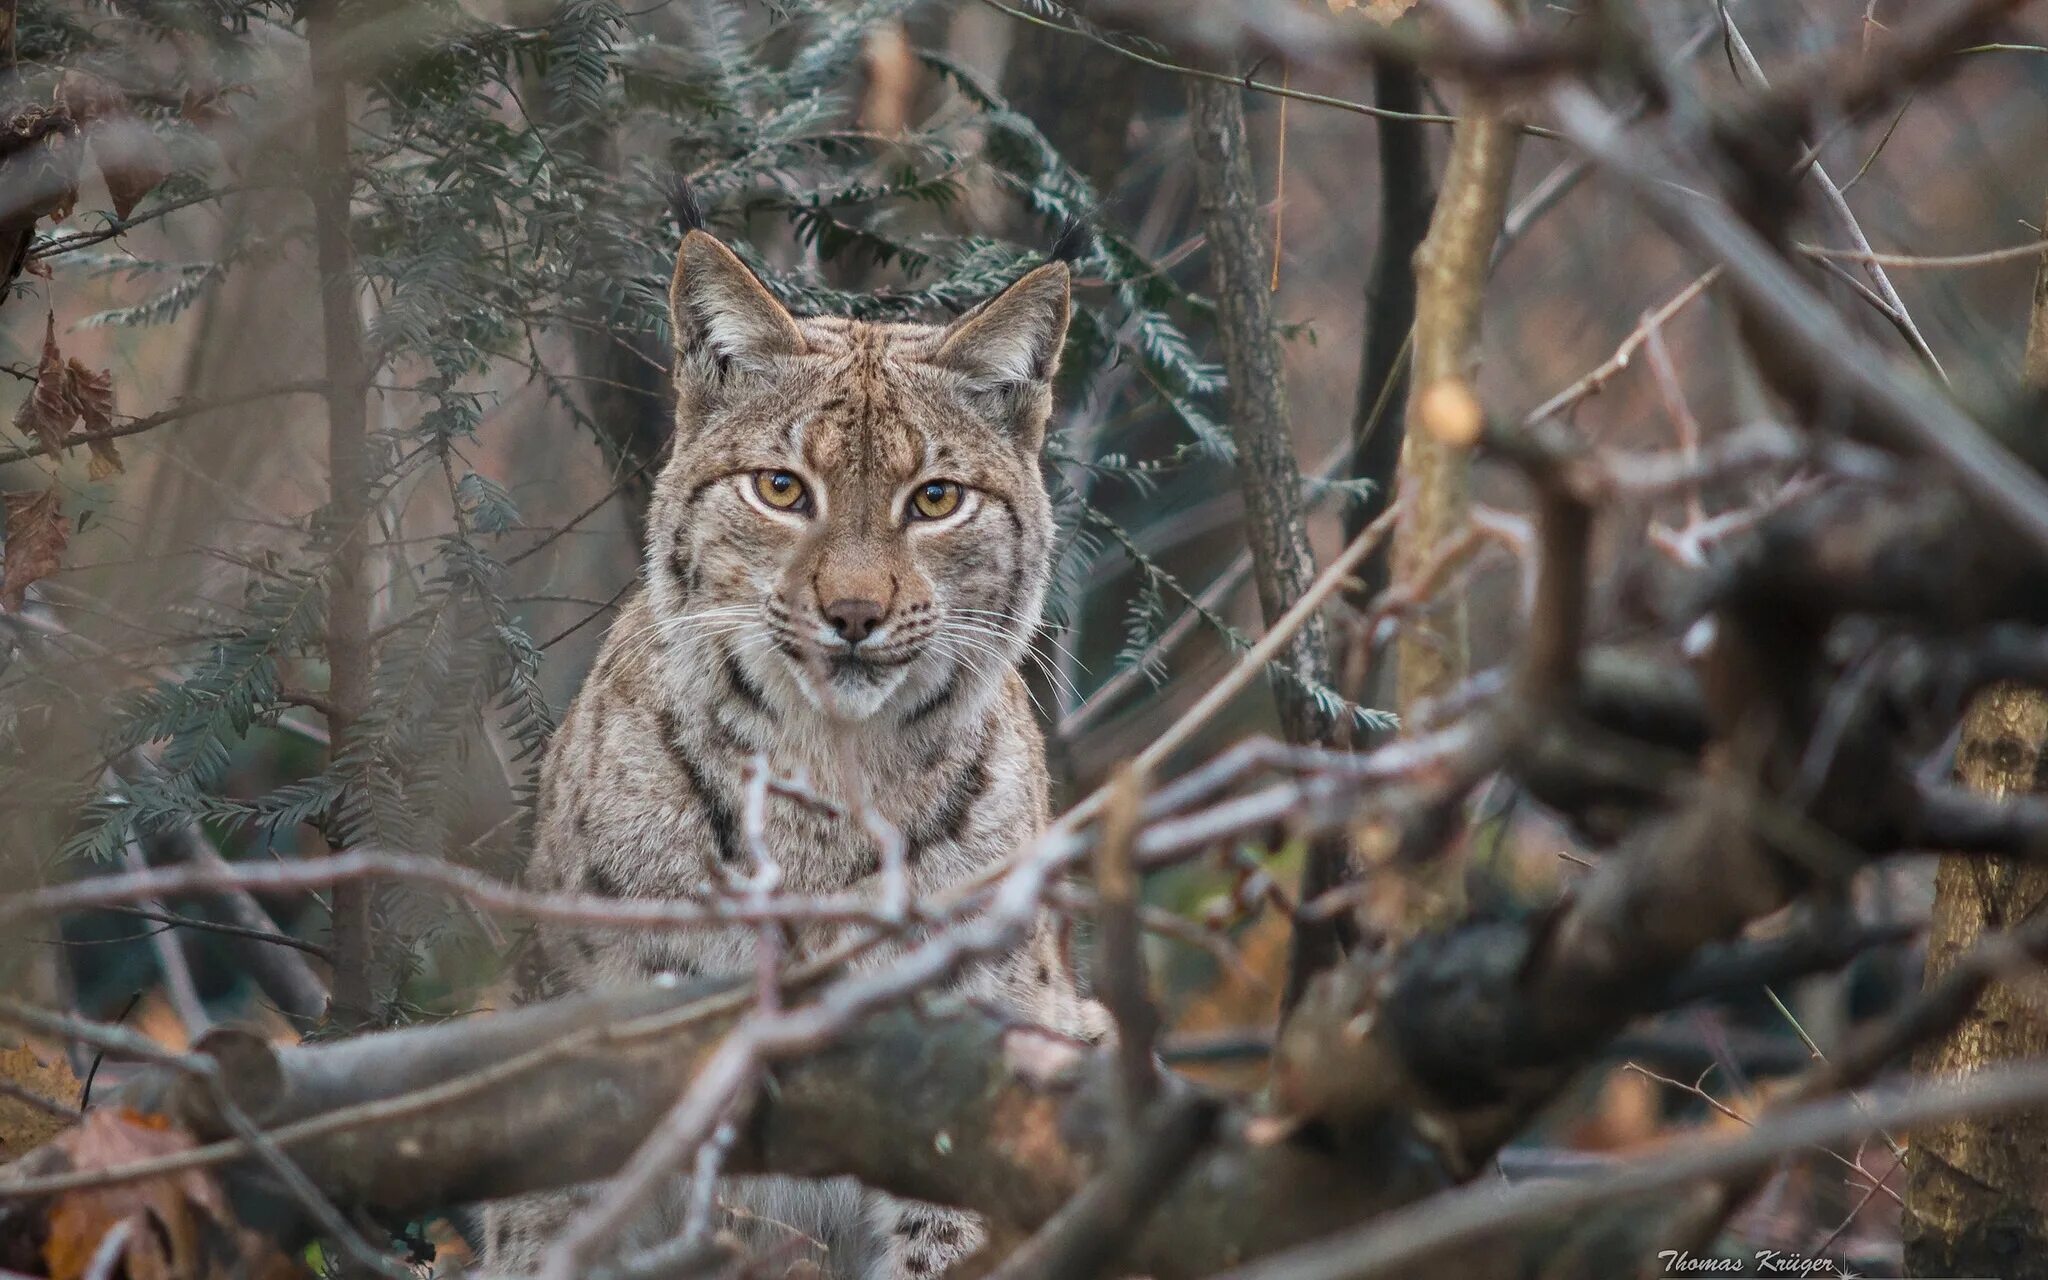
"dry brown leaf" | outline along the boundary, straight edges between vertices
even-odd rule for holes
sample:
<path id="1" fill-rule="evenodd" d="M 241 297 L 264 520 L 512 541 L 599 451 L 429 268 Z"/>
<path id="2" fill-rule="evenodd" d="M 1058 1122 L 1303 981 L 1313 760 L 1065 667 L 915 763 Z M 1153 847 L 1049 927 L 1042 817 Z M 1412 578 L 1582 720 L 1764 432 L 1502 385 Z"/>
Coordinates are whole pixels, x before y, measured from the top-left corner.
<path id="1" fill-rule="evenodd" d="M 113 440 L 93 440 L 87 442 L 90 453 L 88 464 L 88 480 L 99 481 L 126 470 Z"/>
<path id="2" fill-rule="evenodd" d="M 17 411 L 15 426 L 25 434 L 34 436 L 51 455 L 66 447 L 75 426 L 89 434 L 110 432 L 114 425 L 110 370 L 94 371 L 75 358 L 63 357 L 54 339 L 54 315 L 46 322 L 46 335 L 37 374 L 36 389 Z M 92 457 L 89 467 L 90 478 L 97 481 L 124 469 L 113 440 L 87 440 Z"/>
<path id="3" fill-rule="evenodd" d="M 77 411 L 81 429 L 89 435 L 105 433 L 113 429 L 113 401 L 110 370 L 92 371 L 73 357 L 67 363 L 67 391 Z M 125 470 L 118 451 L 112 439 L 90 439 L 86 442 L 91 455 L 88 471 L 89 478 L 96 481 Z"/>
<path id="4" fill-rule="evenodd" d="M 54 189 L 42 208 L 53 225 L 67 220 L 77 204 L 79 172 L 84 152 L 83 140 L 73 134 L 52 134 L 42 148 L 44 181 Z"/>
<path id="5" fill-rule="evenodd" d="M 214 81 L 204 85 L 194 84 L 186 90 L 181 100 L 180 113 L 184 120 L 202 129 L 235 119 L 230 100 L 236 96 L 255 97 L 254 86 L 242 83 L 224 84 Z"/>
<path id="6" fill-rule="evenodd" d="M 180 115 L 185 121 L 202 129 L 233 118 L 228 99 L 237 94 L 255 97 L 254 88 L 247 83 L 223 83 L 204 42 L 187 32 L 174 30 L 168 33 L 186 81 L 180 104 Z"/>
<path id="7" fill-rule="evenodd" d="M 60 1054 L 40 1056 L 29 1046 L 25 1044 L 0 1050 L 0 1080 L 51 1104 L 45 1108 L 0 1092 L 0 1164 L 13 1159 L 50 1140 L 69 1123 L 59 1112 L 74 1109 L 80 1084 Z"/>
<path id="8" fill-rule="evenodd" d="M 1174 1013 L 1172 1023 L 1175 1034 L 1192 1037 L 1234 1033 L 1246 1028 L 1272 1027 L 1277 1021 L 1292 932 L 1287 919 L 1279 913 L 1263 910 L 1232 942 L 1243 968 L 1221 967 L 1210 985 L 1184 1002 Z M 1185 1064 L 1179 1069 L 1205 1083 L 1226 1089 L 1255 1089 L 1269 1068 L 1263 1059 L 1246 1059 L 1234 1062 Z"/>
<path id="9" fill-rule="evenodd" d="M 50 1280 L 82 1280 L 109 1233 L 126 1227 L 115 1272 L 132 1280 L 224 1280 L 231 1276 L 259 1280 L 279 1280 L 307 1275 L 268 1241 L 236 1223 L 218 1184 L 207 1169 L 191 1169 L 119 1185 L 79 1188 L 56 1196 L 49 1209 L 42 1257 Z M 126 1108 L 97 1108 L 52 1143 L 76 1171 L 99 1170 L 188 1151 L 196 1145 L 191 1137 L 171 1127 L 165 1119 Z"/>
<path id="10" fill-rule="evenodd" d="M 55 486 L 41 492 L 25 491 L 0 495 L 5 505 L 5 544 L 0 549 L 0 562 L 4 562 L 4 572 L 0 572 L 0 608 L 17 612 L 22 606 L 27 587 L 58 570 L 70 533 L 70 521 L 62 514 L 59 490 Z"/>
<path id="11" fill-rule="evenodd" d="M 147 123 L 133 116 L 102 120 L 89 131 L 92 152 L 107 186 L 117 217 L 125 220 L 148 193 L 170 176 L 172 169 L 169 152 Z"/>
<path id="12" fill-rule="evenodd" d="M 50 1209 L 43 1257 L 51 1280 L 83 1280 L 106 1233 L 132 1221 L 122 1259 L 129 1280 L 198 1280 L 205 1275 L 198 1212 L 224 1222 L 228 1216 L 223 1198 L 209 1177 L 197 1170 L 119 1185 L 79 1189 L 60 1195 Z M 195 1143 L 159 1118 L 122 1108 L 101 1108 L 88 1112 L 82 1123 L 56 1142 L 77 1170 L 101 1169 L 189 1150 Z"/>
<path id="13" fill-rule="evenodd" d="M 106 183 L 118 218 L 126 219 L 141 199 L 171 174 L 170 155 L 148 124 L 134 114 L 127 95 L 110 81 L 87 72 L 69 69 L 62 75 L 55 91 L 56 100 L 87 133 L 94 157 Z"/>
<path id="14" fill-rule="evenodd" d="M 75 408 L 83 430 L 89 433 L 104 432 L 112 428 L 113 405 L 110 370 L 93 371 L 74 357 L 66 362 L 66 390 Z"/>
<path id="15" fill-rule="evenodd" d="M 76 69 L 66 69 L 60 76 L 53 92 L 54 102 L 69 111 L 72 119 L 82 127 L 106 117 L 129 115 L 131 110 L 127 95 L 111 82 L 93 73 Z"/>
<path id="16" fill-rule="evenodd" d="M 240 173 L 248 132 L 241 128 L 232 107 L 232 99 L 237 96 L 255 97 L 255 90 L 248 84 L 222 84 L 216 80 L 188 87 L 181 102 L 180 113 L 185 120 L 212 140 L 223 162 L 230 171 Z"/>
<path id="17" fill-rule="evenodd" d="M 46 334 L 37 371 L 35 389 L 16 412 L 15 425 L 23 434 L 32 436 L 53 454 L 60 448 L 77 416 L 76 404 L 68 393 L 68 369 L 54 338 L 54 313 L 46 319 Z"/>
<path id="18" fill-rule="evenodd" d="M 161 986 L 150 989 L 140 1004 L 130 1012 L 126 1025 L 166 1050 L 183 1053 L 193 1047 L 191 1034 L 182 1017 L 171 1003 Z"/>

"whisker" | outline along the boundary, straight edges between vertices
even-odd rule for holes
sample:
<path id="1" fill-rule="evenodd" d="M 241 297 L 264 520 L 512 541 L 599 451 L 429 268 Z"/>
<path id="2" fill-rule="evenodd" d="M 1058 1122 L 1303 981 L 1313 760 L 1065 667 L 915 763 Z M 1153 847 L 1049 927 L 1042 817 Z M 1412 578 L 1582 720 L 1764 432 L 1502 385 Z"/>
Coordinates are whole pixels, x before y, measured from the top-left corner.
<path id="1" fill-rule="evenodd" d="M 963 660 L 961 650 L 985 654 L 995 659 L 995 666 L 1006 667 L 1012 665 L 1007 656 L 978 640 L 972 640 L 957 634 L 943 632 L 934 639 L 934 644 L 946 651 L 964 666 L 972 668 L 975 664 Z M 1040 716 L 1049 719 L 1050 714 L 1026 682 L 1023 687 L 1027 697 Z"/>
<path id="2" fill-rule="evenodd" d="M 1083 696 L 1070 677 L 1056 668 L 1042 651 L 1027 645 L 1023 651 L 1022 657 L 1030 662 L 1056 687 L 1064 689 L 1067 695 L 1078 701 Z M 954 631 L 983 636 L 988 636 L 1010 643 L 1017 643 L 1017 636 L 978 624 L 956 621 L 951 625 Z"/>
<path id="3" fill-rule="evenodd" d="M 1071 630 L 1042 620 L 1029 626 L 1033 640 L 1041 638 L 1062 653 L 1085 674 L 1093 674 L 1072 648 L 1057 638 L 1058 633 Z M 1025 626 L 1026 620 L 1020 616 L 1002 611 L 955 607 L 948 607 L 947 615 L 962 615 L 970 617 L 994 619 L 1021 627 Z"/>
<path id="4" fill-rule="evenodd" d="M 753 619 L 740 618 L 702 619 L 692 618 L 693 627 L 677 629 L 676 635 L 664 634 L 664 629 L 656 627 L 645 628 L 627 637 L 618 651 L 623 658 L 637 658 L 657 645 L 666 642 L 708 642 L 727 635 L 756 630 Z"/>
<path id="5" fill-rule="evenodd" d="M 736 605 L 653 619 L 641 627 L 621 637 L 621 643 L 629 643 L 647 635 L 659 633 L 670 628 L 677 628 L 729 618 L 735 618 L 753 613 L 754 606 Z"/>

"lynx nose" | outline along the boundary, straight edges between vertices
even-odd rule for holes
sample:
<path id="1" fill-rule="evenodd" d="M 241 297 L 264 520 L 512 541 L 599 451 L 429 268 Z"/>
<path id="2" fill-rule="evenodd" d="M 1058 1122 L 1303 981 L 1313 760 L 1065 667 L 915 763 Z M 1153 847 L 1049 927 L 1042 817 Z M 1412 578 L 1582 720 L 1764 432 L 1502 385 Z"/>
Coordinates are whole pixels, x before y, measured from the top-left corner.
<path id="1" fill-rule="evenodd" d="M 885 613 L 884 605 L 877 601 L 859 598 L 841 598 L 822 608 L 823 615 L 839 635 L 850 644 L 857 645 L 867 638 L 883 620 Z"/>

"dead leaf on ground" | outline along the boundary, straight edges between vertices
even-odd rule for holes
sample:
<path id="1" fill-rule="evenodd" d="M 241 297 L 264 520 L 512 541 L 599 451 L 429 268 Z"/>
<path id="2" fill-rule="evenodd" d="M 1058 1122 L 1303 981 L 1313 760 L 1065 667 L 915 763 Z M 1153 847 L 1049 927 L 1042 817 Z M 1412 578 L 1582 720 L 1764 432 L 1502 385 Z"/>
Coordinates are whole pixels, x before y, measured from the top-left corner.
<path id="1" fill-rule="evenodd" d="M 0 1050 L 0 1081 L 50 1104 L 44 1107 L 0 1091 L 0 1163 L 12 1160 L 52 1139 L 71 1122 L 61 1113 L 74 1113 L 80 1084 L 61 1054 L 39 1055 L 30 1045 L 22 1044 Z"/>
<path id="2" fill-rule="evenodd" d="M 5 544 L 0 549 L 0 564 L 4 564 L 4 572 L 0 572 L 0 608 L 16 612 L 22 607 L 27 587 L 58 570 L 70 534 L 70 521 L 62 513 L 59 489 L 54 487 L 40 492 L 29 491 L 0 494 L 5 506 Z"/>
<path id="3" fill-rule="evenodd" d="M 305 1274 L 268 1243 L 235 1223 L 220 1187 L 207 1170 L 194 1169 L 124 1184 L 76 1189 L 56 1196 L 49 1207 L 43 1255 L 50 1280 L 83 1280 L 109 1233 L 125 1229 L 115 1273 L 133 1280 L 214 1280 L 232 1275 L 275 1280 Z M 125 1108 L 97 1108 L 54 1142 L 74 1171 L 96 1170 L 173 1155 L 194 1148 L 194 1141 L 161 1118 Z"/>

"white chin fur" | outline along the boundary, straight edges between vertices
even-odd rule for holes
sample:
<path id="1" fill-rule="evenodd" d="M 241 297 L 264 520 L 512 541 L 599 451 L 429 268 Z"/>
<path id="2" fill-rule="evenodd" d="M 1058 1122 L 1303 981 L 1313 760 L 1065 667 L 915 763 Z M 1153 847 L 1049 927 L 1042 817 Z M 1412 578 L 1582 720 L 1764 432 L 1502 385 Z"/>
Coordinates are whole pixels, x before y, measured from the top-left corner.
<path id="1" fill-rule="evenodd" d="M 859 722 L 872 717 L 883 707 L 902 684 L 908 673 L 908 667 L 895 667 L 839 677 L 800 669 L 796 673 L 796 682 L 807 699 L 822 712 L 837 719 Z"/>

